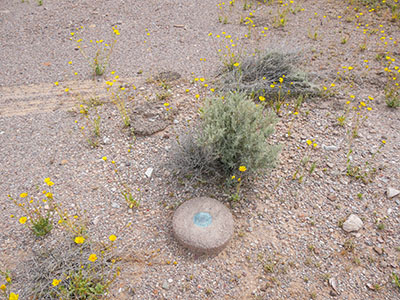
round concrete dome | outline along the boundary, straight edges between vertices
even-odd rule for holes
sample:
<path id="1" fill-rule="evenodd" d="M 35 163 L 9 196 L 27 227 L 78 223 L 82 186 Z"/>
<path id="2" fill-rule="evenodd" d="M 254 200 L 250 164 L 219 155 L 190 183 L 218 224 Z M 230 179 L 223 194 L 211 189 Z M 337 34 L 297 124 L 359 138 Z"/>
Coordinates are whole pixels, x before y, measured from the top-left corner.
<path id="1" fill-rule="evenodd" d="M 227 207 L 220 202 L 211 198 L 205 197 L 194 198 L 180 205 L 173 215 L 173 231 L 175 236 L 180 243 L 195 253 L 201 253 L 214 254 L 219 252 L 226 246 L 233 234 L 234 226 L 232 215 Z"/>

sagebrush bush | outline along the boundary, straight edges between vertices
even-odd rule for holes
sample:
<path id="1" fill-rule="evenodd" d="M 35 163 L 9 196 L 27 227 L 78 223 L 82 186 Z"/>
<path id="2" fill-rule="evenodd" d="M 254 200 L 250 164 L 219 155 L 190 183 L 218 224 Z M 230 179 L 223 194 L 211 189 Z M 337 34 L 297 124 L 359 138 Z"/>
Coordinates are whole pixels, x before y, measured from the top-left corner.
<path id="1" fill-rule="evenodd" d="M 205 148 L 213 153 L 222 169 L 224 175 L 229 176 L 237 172 L 239 166 L 247 166 L 248 173 L 274 166 L 280 147 L 280 146 L 269 144 L 267 140 L 273 132 L 276 118 L 273 112 L 263 110 L 262 106 L 258 106 L 243 93 L 230 93 L 223 97 L 216 97 L 207 100 L 202 115 L 202 131 L 199 143 Z"/>
<path id="2" fill-rule="evenodd" d="M 300 55 L 292 53 L 283 53 L 275 51 L 268 51 L 264 53 L 246 58 L 236 67 L 231 66 L 226 68 L 221 72 L 220 81 L 220 90 L 225 92 L 232 91 L 237 91 L 245 93 L 254 97 L 262 96 L 271 98 L 276 97 L 278 93 L 285 94 L 289 94 L 294 96 L 303 95 L 313 95 L 319 92 L 317 88 L 312 83 L 308 81 L 306 73 L 298 70 L 296 67 Z M 277 88 L 279 84 L 282 88 Z M 282 82 L 278 81 L 282 78 Z"/>

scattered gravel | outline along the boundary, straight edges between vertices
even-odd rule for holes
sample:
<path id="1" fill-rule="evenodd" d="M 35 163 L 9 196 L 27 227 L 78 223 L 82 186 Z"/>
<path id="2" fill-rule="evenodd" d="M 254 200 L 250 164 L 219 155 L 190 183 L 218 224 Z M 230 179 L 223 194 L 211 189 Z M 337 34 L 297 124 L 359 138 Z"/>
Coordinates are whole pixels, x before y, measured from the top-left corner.
<path id="1" fill-rule="evenodd" d="M 358 50 L 363 41 L 362 27 L 358 30 L 353 22 L 362 22 L 380 30 L 377 25 L 383 23 L 386 35 L 400 41 L 398 24 L 380 20 L 377 15 L 364 11 L 363 17 L 348 21 L 356 12 L 346 11 L 344 1 L 294 1 L 305 10 L 289 14 L 285 28 L 272 28 L 273 17 L 277 15 L 277 2 L 273 6 L 253 5 L 257 33 L 269 26 L 266 37 L 254 32 L 250 40 L 243 38 L 249 28 L 239 24 L 243 3 L 236 9 L 218 9 L 216 1 L 96 1 L 92 0 L 62 1 L 43 0 L 43 7 L 32 1 L 3 0 L 0 10 L 0 194 L 0 270 L 12 270 L 13 279 L 12 290 L 20 294 L 20 299 L 30 299 L 26 286 L 27 262 L 32 254 L 33 245 L 45 246 L 58 238 L 57 232 L 38 240 L 18 221 L 22 211 L 10 203 L 7 194 L 17 197 L 21 192 L 38 193 L 44 188 L 43 178 L 50 177 L 54 182 L 54 197 L 73 215 L 81 212 L 94 239 L 107 240 L 109 235 L 116 233 L 121 274 L 111 287 L 110 299 L 331 299 L 399 299 L 399 289 L 391 281 L 392 272 L 399 275 L 400 217 L 400 199 L 387 188 L 398 189 L 400 180 L 400 117 L 398 111 L 387 107 L 383 95 L 384 77 L 382 68 L 374 58 L 381 51 L 378 34 L 369 36 L 366 52 Z M 178 244 L 172 234 L 172 219 L 175 208 L 188 199 L 207 195 L 229 206 L 229 192 L 216 183 L 195 183 L 176 176 L 166 167 L 174 138 L 198 120 L 204 89 L 192 78 L 203 76 L 211 87 L 210 78 L 221 70 L 218 49 L 226 46 L 214 36 L 223 32 L 231 34 L 241 49 L 290 48 L 302 52 L 304 67 L 314 79 L 329 86 L 343 66 L 354 66 L 354 87 L 350 88 L 347 81 L 337 82 L 336 95 L 306 100 L 295 115 L 294 105 L 283 106 L 272 142 L 283 145 L 277 168 L 242 184 L 242 201 L 231 206 L 235 227 L 232 240 L 222 252 L 214 256 L 197 256 Z M 69 38 L 77 26 L 84 25 L 84 39 L 106 39 L 116 23 L 122 32 L 111 58 L 109 71 L 116 70 L 124 83 L 138 87 L 133 93 L 136 102 L 147 101 L 164 110 L 165 99 L 155 96 L 166 90 L 150 78 L 162 71 L 176 72 L 182 77 L 169 85 L 168 101 L 174 114 L 165 111 L 166 126 L 146 136 L 135 136 L 124 127 L 117 108 L 109 101 L 97 108 L 102 121 L 99 147 L 92 148 L 81 134 L 81 126 L 87 126 L 76 105 L 82 103 L 74 96 L 74 90 L 85 96 L 95 89 L 100 98 L 105 100 L 104 80 L 92 81 L 90 69 Z M 352 145 L 351 163 L 362 165 L 367 161 L 377 170 L 369 183 L 346 176 L 349 145 L 346 141 L 346 129 L 338 125 L 337 118 L 342 112 L 350 93 L 360 100 L 373 96 L 372 109 Z M 111 160 L 115 161 L 121 175 L 140 203 L 139 208 L 129 208 L 116 183 Z M 348 233 L 338 226 L 352 213 L 362 220 L 362 229 Z M 228 24 L 218 23 L 218 16 L 228 15 Z M 318 41 L 308 38 L 308 32 L 318 31 Z M 307 146 L 306 140 L 315 140 L 316 147 Z M 306 155 L 310 160 L 305 168 L 301 162 Z M 369 60 L 369 72 L 365 72 L 364 60 Z M 386 143 L 372 160 L 383 139 Z M 73 71 L 78 72 L 78 81 L 73 79 Z M 310 173 L 311 162 L 315 162 L 315 169 Z M 340 43 L 345 35 L 348 43 Z M 70 93 L 63 92 L 68 85 Z"/>

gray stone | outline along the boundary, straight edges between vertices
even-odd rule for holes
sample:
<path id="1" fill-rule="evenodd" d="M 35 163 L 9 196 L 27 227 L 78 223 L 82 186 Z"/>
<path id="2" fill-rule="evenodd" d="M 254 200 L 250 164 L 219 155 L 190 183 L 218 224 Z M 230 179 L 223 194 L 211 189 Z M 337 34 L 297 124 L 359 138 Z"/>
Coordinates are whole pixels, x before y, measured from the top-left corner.
<path id="1" fill-rule="evenodd" d="M 329 278 L 328 282 L 331 287 L 335 293 L 339 294 L 338 287 L 338 282 L 336 278 L 332 277 L 333 278 Z"/>
<path id="2" fill-rule="evenodd" d="M 323 144 L 322 147 L 324 150 L 329 151 L 338 151 L 339 149 L 340 148 L 334 145 L 331 145 L 327 146 Z"/>
<path id="3" fill-rule="evenodd" d="M 173 218 L 173 231 L 176 238 L 181 244 L 196 253 L 203 254 L 215 254 L 222 250 L 227 245 L 233 234 L 234 226 L 232 215 L 228 208 L 218 201 L 214 199 L 206 197 L 194 198 L 182 204 L 175 212 Z"/>
<path id="4" fill-rule="evenodd" d="M 111 144 L 111 139 L 105 136 L 104 138 L 103 136 L 103 144 L 106 145 Z"/>
<path id="5" fill-rule="evenodd" d="M 400 194 L 400 191 L 390 187 L 388 187 L 387 190 L 387 196 L 389 199 L 394 197 Z"/>
<path id="6" fill-rule="evenodd" d="M 114 202 L 112 202 L 111 205 L 113 208 L 120 208 L 120 205 L 118 203 Z"/>
<path id="7" fill-rule="evenodd" d="M 145 173 L 146 177 L 151 178 L 153 172 L 153 168 L 149 167 L 146 171 Z"/>
<path id="8" fill-rule="evenodd" d="M 162 285 L 162 288 L 166 290 L 169 288 L 169 285 L 167 281 L 165 280 Z"/>
<path id="9" fill-rule="evenodd" d="M 363 224 L 362 220 L 356 215 L 352 214 L 348 217 L 348 218 L 343 224 L 343 230 L 347 232 L 351 232 L 360 230 L 362 228 Z"/>
<path id="10" fill-rule="evenodd" d="M 166 111 L 163 103 L 157 103 L 145 101 L 141 101 L 136 104 L 133 113 L 131 117 L 133 127 L 135 135 L 140 136 L 150 136 L 167 128 L 170 122 L 165 116 Z M 168 111 L 172 113 L 172 110 Z"/>

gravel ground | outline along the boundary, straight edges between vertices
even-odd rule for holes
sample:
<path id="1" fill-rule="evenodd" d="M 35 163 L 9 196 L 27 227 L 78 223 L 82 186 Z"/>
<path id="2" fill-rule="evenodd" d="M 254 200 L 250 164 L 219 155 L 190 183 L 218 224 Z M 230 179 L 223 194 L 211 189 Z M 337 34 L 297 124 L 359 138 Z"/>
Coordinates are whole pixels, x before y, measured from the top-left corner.
<path id="1" fill-rule="evenodd" d="M 113 233 L 119 237 L 116 250 L 121 258 L 121 275 L 111 287 L 110 299 L 399 299 L 400 291 L 392 282 L 392 273 L 400 274 L 399 256 L 400 196 L 389 198 L 386 192 L 389 187 L 400 190 L 400 116 L 398 110 L 386 107 L 383 91 L 385 80 L 382 64 L 374 58 L 386 49 L 398 56 L 399 23 L 387 21 L 364 8 L 357 12 L 351 7 L 347 9 L 342 1 L 294 1 L 291 8 L 305 8 L 287 16 L 288 20 L 284 28 L 273 28 L 274 16 L 286 7 L 253 3 L 253 9 L 243 12 L 243 1 L 230 10 L 228 4 L 219 8 L 216 1 L 73 1 L 44 1 L 43 5 L 6 0 L 0 4 L 0 227 L 0 270 L 11 269 L 14 279 L 12 290 L 20 294 L 20 299 L 30 299 L 25 276 L 29 271 L 27 263 L 35 246 L 44 247 L 59 238 L 56 232 L 39 241 L 17 221 L 21 213 L 6 196 L 33 191 L 49 176 L 54 182 L 54 196 L 72 215 L 84 211 L 93 239 L 104 240 Z M 300 51 L 303 55 L 302 66 L 318 84 L 329 86 L 343 66 L 353 66 L 352 79 L 336 80 L 333 95 L 307 100 L 295 116 L 293 103 L 282 108 L 273 141 L 283 145 L 277 168 L 244 184 L 241 202 L 230 206 L 227 192 L 214 184 L 195 184 L 174 176 L 166 165 L 176 136 L 198 120 L 198 111 L 207 93 L 193 77 L 204 77 L 211 87 L 213 77 L 221 68 L 220 52 L 230 40 L 218 36 L 231 35 L 243 53 L 269 48 Z M 169 118 L 166 128 L 151 135 L 134 137 L 123 127 L 118 110 L 108 99 L 103 79 L 92 81 L 90 68 L 69 39 L 73 31 L 82 24 L 84 40 L 108 38 L 112 32 L 111 27 L 117 25 L 121 33 L 110 60 L 110 69 L 120 76 L 118 81 L 131 87 L 128 93 L 135 98 L 136 108 L 148 107 L 137 113 L 146 120 L 159 116 Z M 194 256 L 173 239 L 171 219 L 175 208 L 184 201 L 199 196 L 214 197 L 230 207 L 235 221 L 234 237 L 225 250 L 215 256 Z M 345 128 L 336 121 L 351 93 L 360 101 L 373 97 L 368 105 L 372 108 L 354 141 L 352 157 L 355 164 L 369 162 L 378 169 L 370 184 L 345 175 L 348 147 Z M 77 105 L 93 93 L 106 102 L 97 108 L 102 121 L 99 146 L 92 149 L 81 133 L 80 127 L 86 125 Z M 125 180 L 133 190 L 141 189 L 141 203 L 139 209 L 129 209 L 120 194 L 114 179 L 110 160 L 114 160 Z M 183 77 L 169 84 L 168 93 L 151 78 L 161 71 L 176 71 Z M 363 220 L 363 228 L 350 234 L 339 227 L 352 213 Z M 255 28 L 250 38 L 245 38 L 249 28 L 239 24 L 240 16 L 247 16 L 253 12 Z M 368 36 L 365 52 L 360 50 L 365 26 L 379 30 Z M 314 171 L 300 167 L 304 155 L 317 163 Z M 303 180 L 293 180 L 293 175 L 299 167 Z M 166 100 L 171 104 L 171 111 L 166 112 L 163 105 Z M 145 174 L 148 168 L 155 169 L 150 179 Z M 386 141 L 379 154 L 371 158 L 382 144 L 382 140 Z M 317 147 L 308 146 L 306 141 L 314 139 Z M 218 23 L 219 15 L 223 21 L 226 15 L 228 24 Z M 309 38 L 318 32 L 316 40 Z M 133 225 L 123 230 L 130 221 Z"/>

